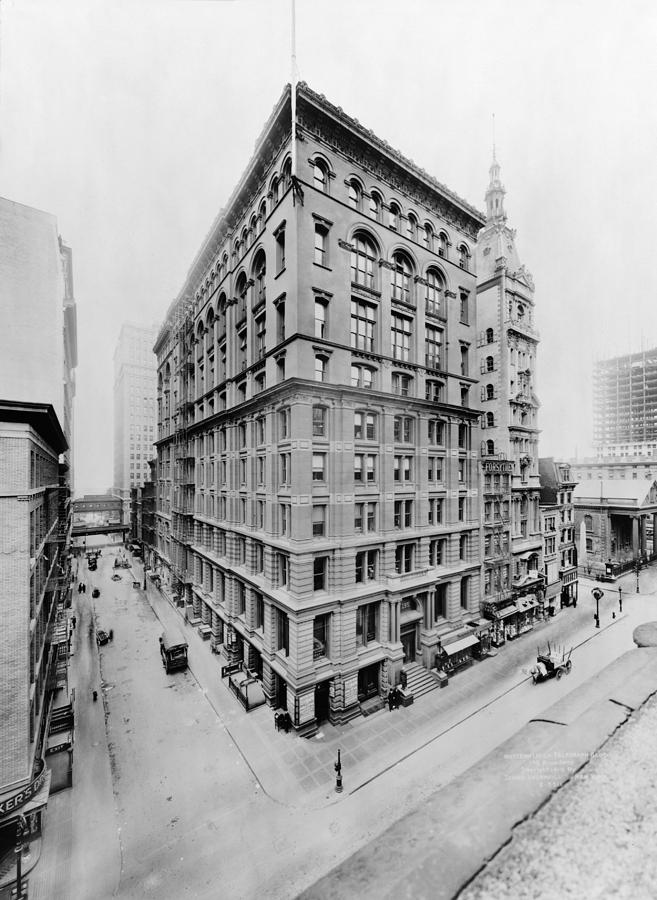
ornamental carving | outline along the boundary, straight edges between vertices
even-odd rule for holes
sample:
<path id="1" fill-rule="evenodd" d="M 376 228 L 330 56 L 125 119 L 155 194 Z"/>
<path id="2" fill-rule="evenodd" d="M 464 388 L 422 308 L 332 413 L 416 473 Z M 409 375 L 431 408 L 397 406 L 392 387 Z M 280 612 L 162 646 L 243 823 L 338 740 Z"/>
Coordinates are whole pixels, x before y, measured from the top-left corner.
<path id="1" fill-rule="evenodd" d="M 342 249 L 350 251 L 355 253 L 355 247 L 346 241 L 342 239 L 338 239 L 338 246 Z"/>

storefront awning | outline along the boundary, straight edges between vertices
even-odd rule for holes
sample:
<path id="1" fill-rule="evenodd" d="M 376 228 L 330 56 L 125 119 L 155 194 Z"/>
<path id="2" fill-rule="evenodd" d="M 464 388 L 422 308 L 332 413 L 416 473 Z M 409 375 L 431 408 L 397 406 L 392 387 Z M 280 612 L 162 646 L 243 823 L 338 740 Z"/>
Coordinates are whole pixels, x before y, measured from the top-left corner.
<path id="1" fill-rule="evenodd" d="M 479 638 L 474 635 L 469 635 L 448 645 L 443 647 L 443 653 L 450 656 L 479 642 Z"/>
<path id="2" fill-rule="evenodd" d="M 515 603 L 510 605 L 496 611 L 496 618 L 503 619 L 515 614 L 519 611 Z"/>

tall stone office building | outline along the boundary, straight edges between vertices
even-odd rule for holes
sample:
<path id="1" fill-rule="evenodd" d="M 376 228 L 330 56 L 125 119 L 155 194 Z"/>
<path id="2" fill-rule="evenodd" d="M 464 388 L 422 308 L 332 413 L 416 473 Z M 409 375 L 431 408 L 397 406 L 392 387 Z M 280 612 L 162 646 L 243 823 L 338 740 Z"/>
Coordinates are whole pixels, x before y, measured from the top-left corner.
<path id="1" fill-rule="evenodd" d="M 535 321 L 534 283 L 530 274 L 520 262 L 515 241 L 516 232 L 508 226 L 504 203 L 505 190 L 500 179 L 500 167 L 494 155 L 486 197 L 487 217 L 477 244 L 477 308 L 479 388 L 482 412 L 480 449 L 483 474 L 484 572 L 484 610 L 494 623 L 492 637 L 497 646 L 529 629 L 542 606 L 543 592 L 538 437 L 538 400 L 536 394 L 536 360 L 539 337 Z"/>
<path id="2" fill-rule="evenodd" d="M 286 88 L 264 129 L 245 172 L 200 249 L 157 337 L 158 377 L 158 575 L 229 663 L 241 660 L 258 675 L 269 703 L 288 710 L 296 730 L 309 735 L 323 719 L 344 723 L 392 685 L 432 667 L 445 647 L 475 643 L 470 621 L 479 616 L 480 578 L 477 422 L 479 410 L 474 250 L 483 215 L 328 101 L 300 83 L 297 89 L 296 149 L 291 146 L 291 92 Z M 292 151 L 299 157 L 295 177 Z"/>
<path id="3" fill-rule="evenodd" d="M 59 238 L 55 216 L 0 197 L 0 303 L 7 325 L 0 335 L 0 595 L 2 630 L 0 653 L 0 859 L 15 847 L 18 829 L 22 827 L 24 848 L 41 834 L 49 789 L 60 785 L 57 773 L 49 782 L 53 756 L 49 756 L 49 732 L 68 725 L 72 742 L 72 710 L 66 694 L 68 653 L 66 608 L 70 603 L 70 561 L 73 406 L 77 360 L 76 308 L 73 289 L 71 250 Z M 55 770 L 64 769 L 63 782 L 69 782 L 71 742 L 62 768 L 59 757 Z M 63 733 L 54 744 L 63 746 Z"/>
<path id="4" fill-rule="evenodd" d="M 130 522 L 130 490 L 139 486 L 149 478 L 148 462 L 154 455 L 154 444 L 156 437 L 156 359 L 153 352 L 153 347 L 158 331 L 157 325 L 143 325 L 125 322 L 121 328 L 114 355 L 114 494 L 124 501 L 124 522 Z"/>

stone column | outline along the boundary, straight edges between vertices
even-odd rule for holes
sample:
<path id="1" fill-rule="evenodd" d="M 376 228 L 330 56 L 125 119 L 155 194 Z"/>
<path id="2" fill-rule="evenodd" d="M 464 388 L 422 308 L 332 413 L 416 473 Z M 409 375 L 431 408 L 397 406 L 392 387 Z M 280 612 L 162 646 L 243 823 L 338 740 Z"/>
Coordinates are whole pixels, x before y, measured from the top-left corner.
<path id="1" fill-rule="evenodd" d="M 652 553 L 654 556 L 657 552 L 657 513 L 654 513 L 652 517 L 653 521 L 653 530 L 652 549 Z"/>
<path id="2" fill-rule="evenodd" d="M 634 559 L 637 559 L 639 554 L 639 521 L 638 517 L 633 517 L 632 522 L 632 554 Z"/>
<path id="3" fill-rule="evenodd" d="M 646 517 L 642 515 L 639 520 L 640 542 L 641 554 L 644 558 L 647 554 L 647 538 Z"/>

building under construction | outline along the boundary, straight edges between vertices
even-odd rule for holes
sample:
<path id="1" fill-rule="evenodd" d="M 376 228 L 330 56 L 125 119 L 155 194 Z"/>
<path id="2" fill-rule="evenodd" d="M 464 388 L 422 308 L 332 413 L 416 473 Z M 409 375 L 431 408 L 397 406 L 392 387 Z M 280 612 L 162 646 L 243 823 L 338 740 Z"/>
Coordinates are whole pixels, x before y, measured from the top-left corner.
<path id="1" fill-rule="evenodd" d="M 657 348 L 649 350 L 617 357 L 597 362 L 594 367 L 593 380 L 594 444 L 600 456 L 654 456 L 657 449 Z"/>

